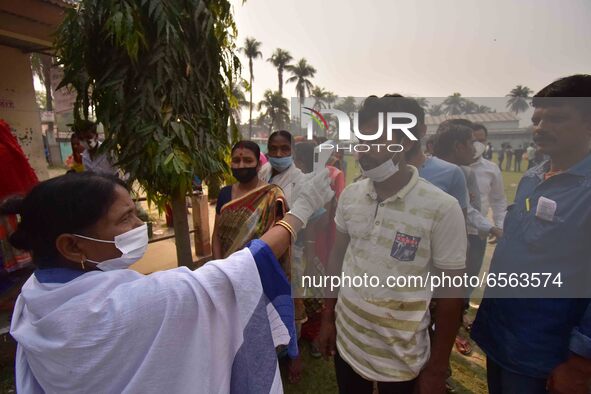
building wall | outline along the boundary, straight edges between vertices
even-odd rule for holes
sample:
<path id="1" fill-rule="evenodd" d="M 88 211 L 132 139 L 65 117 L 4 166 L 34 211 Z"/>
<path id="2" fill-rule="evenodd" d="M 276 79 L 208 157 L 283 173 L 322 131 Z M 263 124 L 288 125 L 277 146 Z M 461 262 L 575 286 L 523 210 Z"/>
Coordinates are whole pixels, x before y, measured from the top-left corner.
<path id="1" fill-rule="evenodd" d="M 28 54 L 16 49 L 0 45 L 0 93 L 0 117 L 8 123 L 16 136 L 37 175 L 40 180 L 48 178 L 47 164 L 43 142 L 41 128 L 40 112 L 36 104 L 32 73 Z"/>

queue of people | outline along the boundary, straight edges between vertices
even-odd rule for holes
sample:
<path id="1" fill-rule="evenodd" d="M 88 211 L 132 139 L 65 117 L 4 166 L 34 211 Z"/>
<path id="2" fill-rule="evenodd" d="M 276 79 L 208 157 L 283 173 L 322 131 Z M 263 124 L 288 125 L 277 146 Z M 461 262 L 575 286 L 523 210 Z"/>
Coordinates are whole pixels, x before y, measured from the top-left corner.
<path id="1" fill-rule="evenodd" d="M 489 287 L 472 323 L 467 317 L 473 287 L 385 286 L 340 286 L 310 293 L 302 284 L 303 275 L 338 277 L 367 275 L 377 277 L 480 276 L 488 243 L 496 243 L 489 273 L 560 271 L 563 283 L 588 283 L 591 221 L 591 75 L 576 75 L 553 82 L 534 96 L 533 138 L 536 145 L 519 152 L 530 168 L 519 183 L 514 204 L 507 205 L 500 166 L 492 162 L 492 149 L 485 126 L 462 119 L 443 121 L 434 136 L 426 137 L 425 112 L 415 99 L 393 95 L 367 97 L 358 113 L 359 131 L 365 134 L 375 133 L 385 112 L 413 113 L 417 120 L 409 135 L 399 130 L 381 134 L 369 150 L 356 156 L 362 177 L 345 187 L 345 157 L 335 155 L 324 169 L 314 172 L 315 143 L 297 142 L 288 130 L 275 131 L 268 136 L 266 156 L 255 142 L 241 140 L 232 146 L 230 167 L 236 183 L 223 187 L 218 197 L 212 243 L 213 261 L 194 271 L 179 268 L 143 276 L 127 268 L 143 256 L 148 244 L 146 225 L 139 220 L 127 188 L 99 147 L 95 126 L 87 123 L 72 140 L 73 150 L 74 173 L 36 184 L 36 180 L 0 206 L 2 214 L 19 215 L 19 224 L 6 239 L 13 247 L 30 254 L 37 269 L 23 288 L 15 309 L 10 333 L 18 342 L 16 371 L 18 392 L 183 392 L 190 388 L 200 392 L 283 392 L 278 360 L 287 357 L 289 382 L 301 380 L 303 366 L 299 338 L 309 340 L 312 353 L 333 359 L 339 393 L 443 393 L 449 390 L 451 348 L 470 355 L 470 335 L 487 356 L 487 380 L 489 393 L 588 393 L 591 381 L 591 297 L 584 291 L 564 298 L 504 296 Z M 548 156 L 549 160 L 531 167 L 535 154 Z M 501 154 L 517 166 L 515 151 Z M 375 148 L 390 144 L 402 146 L 402 151 Z M 562 97 L 581 98 L 570 102 Z"/>

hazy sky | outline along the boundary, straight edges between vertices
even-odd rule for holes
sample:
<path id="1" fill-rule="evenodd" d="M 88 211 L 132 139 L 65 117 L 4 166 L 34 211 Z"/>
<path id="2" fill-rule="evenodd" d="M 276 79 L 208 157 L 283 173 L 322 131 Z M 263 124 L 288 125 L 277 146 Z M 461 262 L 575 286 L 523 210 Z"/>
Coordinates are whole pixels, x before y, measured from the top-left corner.
<path id="1" fill-rule="evenodd" d="M 439 97 L 458 92 L 467 97 L 503 96 L 519 83 L 537 91 L 558 77 L 576 73 L 591 73 L 591 0 L 488 0 L 378 0 L 365 2 L 348 0 L 249 0 L 243 5 L 241 1 L 232 0 L 238 29 L 238 45 L 242 46 L 246 37 L 253 37 L 262 42 L 263 58 L 255 61 L 254 103 L 259 102 L 265 89 L 277 90 L 277 72 L 267 60 L 277 47 L 288 50 L 296 60 L 304 57 L 318 70 L 313 83 L 342 96 L 363 96 L 391 92 L 428 97 Z M 284 89 L 284 96 L 295 96 L 294 84 L 288 84 Z M 248 79 L 248 63 L 242 54 L 243 63 L 242 76 Z"/>

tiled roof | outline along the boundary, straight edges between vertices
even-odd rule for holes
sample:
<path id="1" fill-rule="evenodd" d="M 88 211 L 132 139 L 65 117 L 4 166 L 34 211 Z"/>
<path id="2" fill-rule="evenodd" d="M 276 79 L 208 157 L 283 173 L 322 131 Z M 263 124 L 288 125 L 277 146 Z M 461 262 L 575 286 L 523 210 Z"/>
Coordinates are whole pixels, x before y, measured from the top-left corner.
<path id="1" fill-rule="evenodd" d="M 496 122 L 515 121 L 519 121 L 515 114 L 511 112 L 497 112 L 493 113 L 470 114 L 460 115 L 445 115 L 435 116 L 425 115 L 425 125 L 437 125 L 441 123 L 446 120 L 451 119 L 463 118 L 476 123 Z"/>

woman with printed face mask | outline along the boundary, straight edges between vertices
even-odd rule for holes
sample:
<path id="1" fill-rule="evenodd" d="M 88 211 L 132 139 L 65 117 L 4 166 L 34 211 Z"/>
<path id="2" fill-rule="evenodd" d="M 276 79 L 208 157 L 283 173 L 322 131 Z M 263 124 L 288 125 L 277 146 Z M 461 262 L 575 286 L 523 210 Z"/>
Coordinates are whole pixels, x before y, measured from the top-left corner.
<path id="1" fill-rule="evenodd" d="M 249 241 L 262 235 L 278 220 L 285 215 L 287 208 L 283 193 L 277 185 L 269 185 L 257 176 L 260 166 L 260 147 L 252 141 L 240 141 L 233 146 L 231 153 L 231 169 L 234 177 L 239 181 L 221 189 L 216 206 L 216 217 L 212 241 L 213 257 L 217 259 L 224 258 L 245 246 Z"/>
<path id="2" fill-rule="evenodd" d="M 127 268 L 142 257 L 148 245 L 147 226 L 136 217 L 134 204 L 124 184 L 116 178 L 87 173 L 69 174 L 42 182 L 33 188 L 25 198 L 8 200 L 0 205 L 0 212 L 19 214 L 22 220 L 10 238 L 13 246 L 30 251 L 37 269 L 24 286 L 15 306 L 10 333 L 18 343 L 16 362 L 16 384 L 18 392 L 29 393 L 57 392 L 64 393 L 93 392 L 229 392 L 237 390 L 251 392 L 282 392 L 282 387 L 275 350 L 276 346 L 289 344 L 288 349 L 297 354 L 290 288 L 276 258 L 284 254 L 293 237 L 315 210 L 331 198 L 327 172 L 312 178 L 295 201 L 291 211 L 259 239 L 225 259 L 211 262 L 194 271 L 182 267 L 145 276 Z"/>

